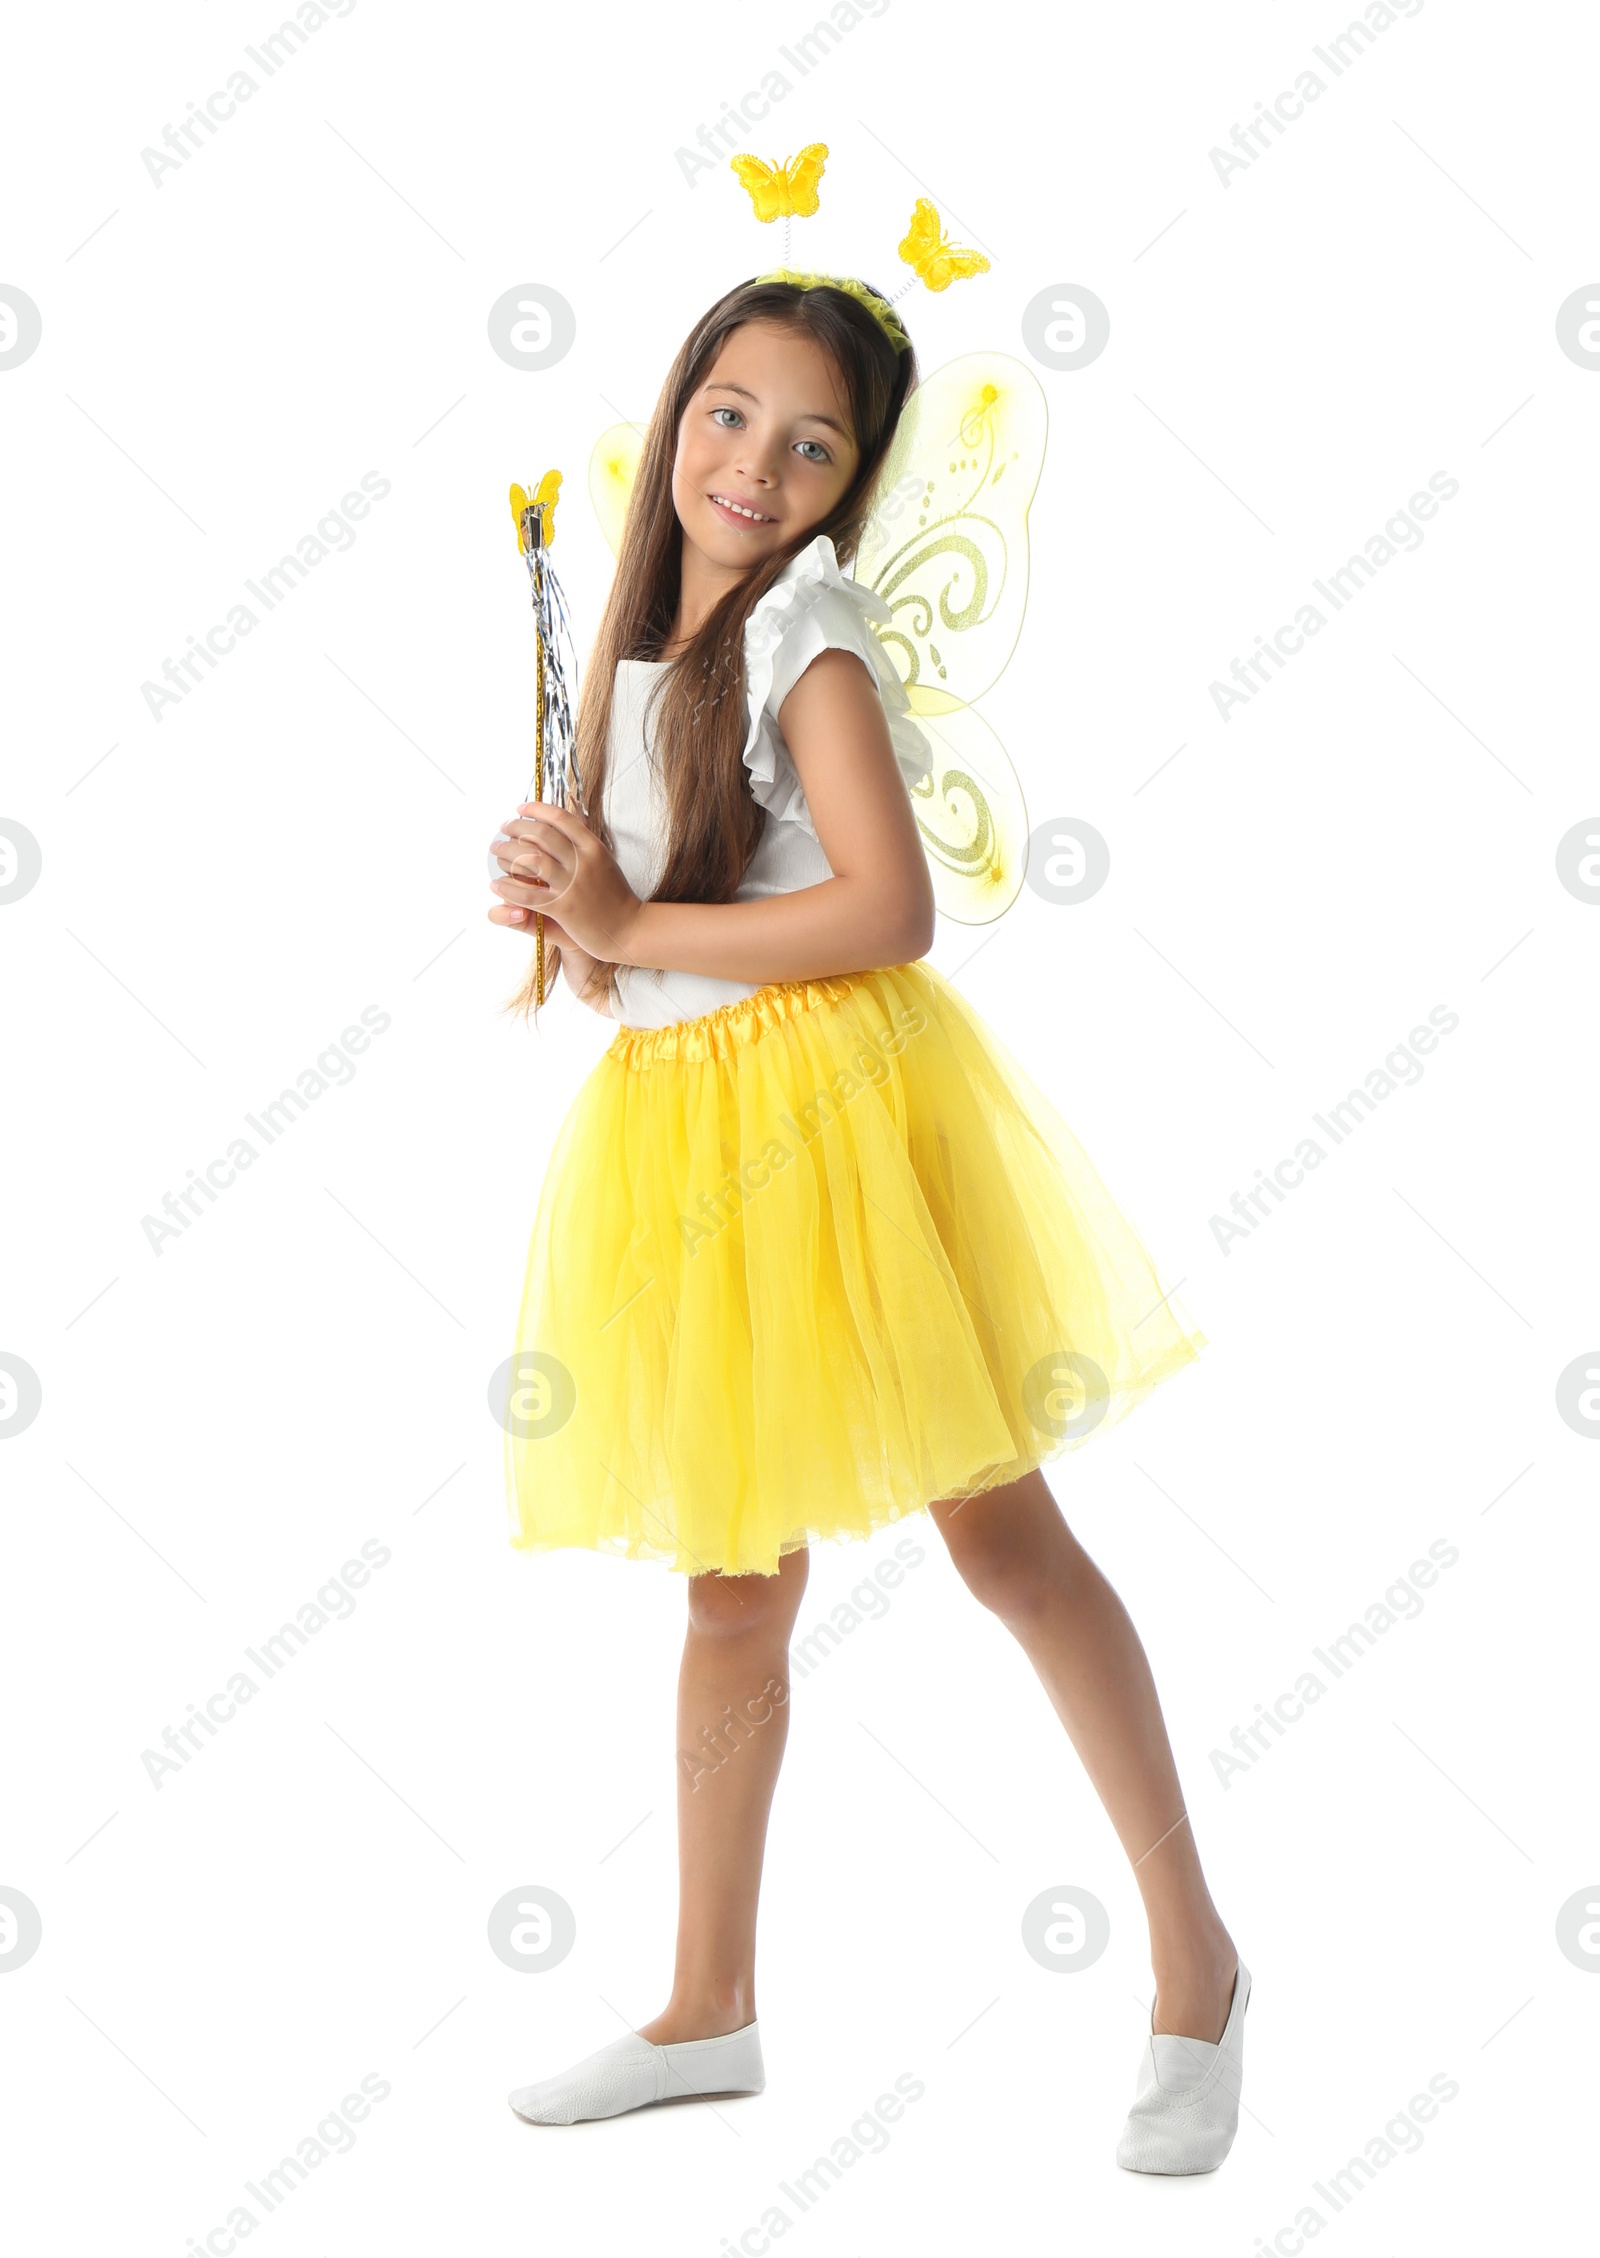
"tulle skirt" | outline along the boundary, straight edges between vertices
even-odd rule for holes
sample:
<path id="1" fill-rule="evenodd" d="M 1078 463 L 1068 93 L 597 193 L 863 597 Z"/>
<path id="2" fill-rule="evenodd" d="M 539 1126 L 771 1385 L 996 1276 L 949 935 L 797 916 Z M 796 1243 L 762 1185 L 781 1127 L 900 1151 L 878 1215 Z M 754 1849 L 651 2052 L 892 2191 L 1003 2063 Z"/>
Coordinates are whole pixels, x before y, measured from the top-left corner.
<path id="1" fill-rule="evenodd" d="M 937 1500 L 965 1498 L 1014 1479 L 1109 1428 L 1208 1344 L 1163 1293 L 1150 1258 L 1064 1122 L 970 1005 L 925 960 L 833 977 L 777 983 L 692 1021 L 618 1033 L 575 1097 L 553 1145 L 533 1230 L 502 1411 L 513 1546 L 527 1550 L 580 1547 L 663 1561 L 679 1572 L 776 1573 L 781 1555 L 822 1540 L 862 1537 Z"/>

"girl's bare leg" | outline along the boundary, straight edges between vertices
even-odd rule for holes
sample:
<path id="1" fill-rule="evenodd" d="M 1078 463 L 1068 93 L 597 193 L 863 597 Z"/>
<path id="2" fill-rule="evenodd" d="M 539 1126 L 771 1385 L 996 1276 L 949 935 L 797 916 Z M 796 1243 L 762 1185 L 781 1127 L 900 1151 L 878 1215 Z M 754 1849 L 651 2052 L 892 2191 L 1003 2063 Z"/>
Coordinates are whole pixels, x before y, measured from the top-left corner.
<path id="1" fill-rule="evenodd" d="M 936 1503 L 929 1509 L 968 1588 L 1015 1634 L 1042 1682 L 1133 1865 L 1147 1916 L 1156 1985 L 1154 2029 L 1216 2043 L 1220 2039 L 1230 2006 L 1237 1955 L 1204 1881 L 1147 1657 L 1118 1595 L 1072 1536 L 1040 1471 L 1019 1480 L 966 1500 Z"/>
<path id="2" fill-rule="evenodd" d="M 768 1817 L 787 1735 L 790 1637 L 809 1573 L 808 1551 L 784 1554 L 776 1576 L 703 1574 L 689 1578 L 688 1622 L 679 1683 L 677 1717 L 679 1915 L 673 1991 L 665 2010 L 638 2030 L 656 2045 L 723 2035 L 755 2020 L 754 1967 L 758 1899 Z"/>

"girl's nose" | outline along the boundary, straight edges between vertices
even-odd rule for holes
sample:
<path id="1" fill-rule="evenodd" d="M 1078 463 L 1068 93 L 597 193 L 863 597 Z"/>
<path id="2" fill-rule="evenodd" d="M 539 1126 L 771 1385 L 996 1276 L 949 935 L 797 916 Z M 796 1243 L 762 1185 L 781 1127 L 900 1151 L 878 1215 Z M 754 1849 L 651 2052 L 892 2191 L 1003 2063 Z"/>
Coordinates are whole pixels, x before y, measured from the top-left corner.
<path id="1" fill-rule="evenodd" d="M 775 483 L 781 467 L 781 447 L 778 441 L 764 442 L 748 434 L 750 442 L 741 453 L 737 467 L 752 481 L 769 486 Z"/>

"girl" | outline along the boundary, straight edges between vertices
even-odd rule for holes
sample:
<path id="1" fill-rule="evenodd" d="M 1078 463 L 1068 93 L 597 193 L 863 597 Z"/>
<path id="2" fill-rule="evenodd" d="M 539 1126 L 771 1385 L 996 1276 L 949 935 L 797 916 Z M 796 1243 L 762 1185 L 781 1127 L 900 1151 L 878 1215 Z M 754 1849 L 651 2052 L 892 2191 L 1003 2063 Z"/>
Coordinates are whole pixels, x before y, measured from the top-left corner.
<path id="1" fill-rule="evenodd" d="M 527 803 L 492 844 L 503 870 L 490 920 L 523 929 L 544 910 L 548 964 L 619 1029 L 557 1133 L 532 1235 L 515 1360 L 526 1393 L 506 1422 L 515 1545 L 580 1546 L 663 1560 L 687 1577 L 688 1625 L 678 1693 L 680 1906 L 674 1986 L 662 2012 L 569 2069 L 509 2097 L 524 2119 L 569 2124 L 673 2097 L 762 2090 L 753 1955 L 766 1824 L 786 1738 L 788 1645 L 817 1539 L 861 1537 L 914 1510 L 929 1512 L 970 1591 L 1014 1632 L 1043 1682 L 1131 1859 L 1147 1913 L 1157 1994 L 1118 2162 L 1147 2173 L 1214 2169 L 1235 2135 L 1248 1975 L 1206 1890 L 1145 1652 L 1120 1601 L 1065 1525 L 1039 1464 L 1122 1416 L 1205 1345 L 1162 1297 L 1147 1255 L 1059 1116 L 925 953 L 934 938 L 934 897 L 909 793 L 929 764 L 903 685 L 868 619 L 891 620 L 888 603 L 847 576 L 916 367 L 908 337 L 886 300 L 856 279 L 784 271 L 730 290 L 695 327 L 669 373 L 645 442 L 614 581 L 580 702 L 576 756 L 588 815 Z"/>

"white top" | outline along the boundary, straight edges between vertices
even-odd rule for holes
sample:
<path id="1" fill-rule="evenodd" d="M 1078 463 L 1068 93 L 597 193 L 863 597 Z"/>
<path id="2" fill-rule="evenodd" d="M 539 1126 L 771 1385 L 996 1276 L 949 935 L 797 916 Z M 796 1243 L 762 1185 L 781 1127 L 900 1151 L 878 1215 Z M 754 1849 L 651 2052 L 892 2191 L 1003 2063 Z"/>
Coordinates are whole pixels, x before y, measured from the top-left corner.
<path id="1" fill-rule="evenodd" d="M 766 812 L 758 847 L 734 899 L 756 899 L 821 883 L 835 875 L 818 838 L 777 714 L 811 659 L 829 647 L 853 651 L 866 663 L 880 692 L 898 765 L 908 789 L 926 776 L 931 764 L 927 740 L 911 719 L 904 685 L 869 621 L 893 618 L 886 599 L 841 572 L 831 538 L 819 534 L 787 567 L 750 613 L 744 638 L 749 724 L 743 755 L 752 793 Z M 605 806 L 616 858 L 635 894 L 649 900 L 665 866 L 666 807 L 647 731 L 649 700 L 669 661 L 624 661 L 618 663 L 612 703 Z M 754 994 L 764 984 L 680 970 L 660 972 L 630 966 L 618 968 L 619 1024 L 651 1028 L 694 1017 Z"/>

